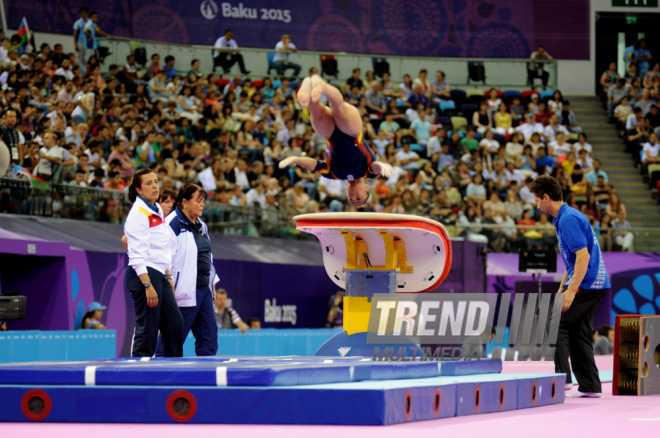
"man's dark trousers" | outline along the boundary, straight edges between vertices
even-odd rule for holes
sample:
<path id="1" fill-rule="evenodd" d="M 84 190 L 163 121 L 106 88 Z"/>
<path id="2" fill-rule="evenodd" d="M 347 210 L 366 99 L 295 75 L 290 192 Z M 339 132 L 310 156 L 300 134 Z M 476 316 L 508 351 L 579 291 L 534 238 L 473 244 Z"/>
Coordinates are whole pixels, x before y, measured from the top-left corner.
<path id="1" fill-rule="evenodd" d="M 569 356 L 571 361 L 572 367 L 579 384 L 579 392 L 593 392 L 598 393 L 602 392 L 600 380 L 593 353 L 593 326 L 595 315 L 600 303 L 607 293 L 608 289 L 596 290 L 580 289 L 576 295 L 573 302 L 568 310 L 562 313 L 560 323 L 554 359 L 556 372 L 566 374 L 566 383 L 571 383 L 571 365 L 569 365 Z M 564 291 L 568 288 L 564 286 Z"/>

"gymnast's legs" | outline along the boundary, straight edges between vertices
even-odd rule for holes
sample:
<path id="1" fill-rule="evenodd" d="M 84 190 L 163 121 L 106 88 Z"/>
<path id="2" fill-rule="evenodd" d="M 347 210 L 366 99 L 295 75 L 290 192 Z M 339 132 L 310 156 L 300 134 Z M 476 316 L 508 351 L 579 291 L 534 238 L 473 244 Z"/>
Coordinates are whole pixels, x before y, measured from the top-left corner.
<path id="1" fill-rule="evenodd" d="M 346 134 L 353 137 L 358 137 L 362 131 L 362 119 L 357 108 L 345 102 L 341 93 L 338 89 L 328 83 L 318 75 L 315 75 L 310 78 L 305 78 L 297 94 L 297 98 L 301 106 L 309 110 L 313 127 L 316 133 L 324 138 L 329 139 L 334 130 L 335 126 L 341 131 Z M 320 102 L 321 94 L 325 95 L 330 106 L 328 107 Z"/>

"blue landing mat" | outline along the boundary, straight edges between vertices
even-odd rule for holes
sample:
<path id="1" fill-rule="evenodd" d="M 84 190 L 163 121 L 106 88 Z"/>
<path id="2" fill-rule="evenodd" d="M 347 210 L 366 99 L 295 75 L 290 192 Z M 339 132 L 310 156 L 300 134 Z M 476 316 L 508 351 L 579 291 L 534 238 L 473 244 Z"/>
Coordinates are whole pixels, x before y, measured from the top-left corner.
<path id="1" fill-rule="evenodd" d="M 173 423 L 180 422 L 222 424 L 313 424 L 382 425 L 535 407 L 564 402 L 564 374 L 492 374 L 467 376 L 381 381 L 278 387 L 197 387 L 57 386 L 0 385 L 0 397 L 3 401 L 3 407 L 0 411 L 0 421 L 92 422 L 145 423 Z M 35 405 L 44 409 L 32 410 Z"/>
<path id="2" fill-rule="evenodd" d="M 0 365 L 0 385 L 71 385 L 104 386 L 146 385 L 161 386 L 284 386 L 377 380 L 407 379 L 487 373 L 499 373 L 502 366 L 500 361 L 450 362 L 375 362 L 365 358 L 326 359 L 317 357 L 314 361 L 298 358 L 232 358 L 217 357 L 204 359 L 195 358 L 185 359 L 116 360 L 73 362 L 40 362 Z"/>

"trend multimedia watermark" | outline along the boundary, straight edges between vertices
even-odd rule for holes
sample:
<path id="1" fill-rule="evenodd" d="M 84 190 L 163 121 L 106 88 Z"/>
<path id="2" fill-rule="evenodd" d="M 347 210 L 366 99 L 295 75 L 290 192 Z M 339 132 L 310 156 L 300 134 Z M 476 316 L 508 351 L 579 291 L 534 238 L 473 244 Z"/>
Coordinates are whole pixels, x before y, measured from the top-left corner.
<path id="1" fill-rule="evenodd" d="M 448 294 L 406 294 L 405 297 L 377 294 L 372 298 L 366 343 L 374 346 L 373 361 L 451 361 L 483 358 L 485 345 L 491 342 L 496 345 L 506 344 L 514 347 L 505 349 L 495 348 L 492 355 L 493 359 L 513 360 L 517 353 L 517 360 L 553 360 L 557 338 L 563 300 L 563 294 Z"/>

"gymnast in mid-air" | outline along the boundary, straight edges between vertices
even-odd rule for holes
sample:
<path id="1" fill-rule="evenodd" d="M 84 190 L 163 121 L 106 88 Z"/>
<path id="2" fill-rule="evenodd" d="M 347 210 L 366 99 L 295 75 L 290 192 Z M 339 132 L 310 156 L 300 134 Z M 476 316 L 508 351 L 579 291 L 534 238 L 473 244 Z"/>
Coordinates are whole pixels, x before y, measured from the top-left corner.
<path id="1" fill-rule="evenodd" d="M 301 106 L 309 110 L 313 128 L 317 134 L 328 140 L 328 157 L 326 162 L 307 157 L 288 157 L 280 162 L 279 167 L 284 168 L 294 163 L 312 172 L 320 172 L 325 178 L 347 180 L 346 188 L 347 200 L 354 206 L 360 206 L 367 202 L 369 195 L 369 187 L 365 180 L 377 178 L 380 174 L 388 178 L 392 173 L 392 168 L 389 164 L 377 161 L 369 146 L 363 142 L 362 129 L 362 119 L 357 108 L 345 102 L 340 91 L 317 75 L 304 79 L 296 97 Z M 322 94 L 326 97 L 329 107 L 319 101 Z"/>

